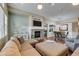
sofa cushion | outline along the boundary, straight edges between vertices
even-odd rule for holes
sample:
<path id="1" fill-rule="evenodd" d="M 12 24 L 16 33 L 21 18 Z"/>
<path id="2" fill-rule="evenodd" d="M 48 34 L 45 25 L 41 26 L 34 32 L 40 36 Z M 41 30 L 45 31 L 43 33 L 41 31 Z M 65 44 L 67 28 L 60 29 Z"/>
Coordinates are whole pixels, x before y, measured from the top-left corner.
<path id="1" fill-rule="evenodd" d="M 24 43 L 24 38 L 22 36 L 18 36 L 17 39 L 19 40 L 20 44 Z"/>
<path id="2" fill-rule="evenodd" d="M 40 38 L 39 38 L 37 39 L 39 42 L 43 42 L 45 40 Z"/>
<path id="3" fill-rule="evenodd" d="M 27 50 L 31 48 L 33 48 L 29 43 L 25 42 L 21 45 L 21 51 Z"/>
<path id="4" fill-rule="evenodd" d="M 8 41 L 1 51 L 0 54 L 2 56 L 20 56 L 21 55 L 15 42 L 14 42 L 10 40 L 11 41 Z"/>
<path id="5" fill-rule="evenodd" d="M 11 40 L 15 42 L 20 52 L 21 49 L 21 45 L 17 38 L 15 37 L 11 37 Z"/>
<path id="6" fill-rule="evenodd" d="M 24 56 L 41 56 L 34 48 L 30 48 L 32 49 L 25 50 L 21 52 L 21 55 Z"/>
<path id="7" fill-rule="evenodd" d="M 40 55 L 29 43 L 25 42 L 22 44 L 21 55 L 24 56 L 40 56 Z"/>
<path id="8" fill-rule="evenodd" d="M 30 39 L 28 40 L 24 40 L 27 42 L 31 44 L 32 45 L 38 43 L 39 41 L 34 39 Z"/>

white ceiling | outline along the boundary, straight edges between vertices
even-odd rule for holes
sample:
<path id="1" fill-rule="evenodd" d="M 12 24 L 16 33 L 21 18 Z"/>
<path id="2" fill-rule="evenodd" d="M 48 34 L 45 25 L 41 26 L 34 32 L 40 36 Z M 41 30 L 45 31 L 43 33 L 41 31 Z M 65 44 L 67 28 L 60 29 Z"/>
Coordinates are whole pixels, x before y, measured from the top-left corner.
<path id="1" fill-rule="evenodd" d="M 70 3 L 55 3 L 55 5 L 51 5 L 51 3 L 42 3 L 43 7 L 43 9 L 42 10 L 38 10 L 37 7 L 38 3 L 28 3 L 20 4 L 22 3 L 18 4 L 20 3 L 15 3 L 13 4 L 7 4 L 11 7 L 12 7 L 22 10 L 29 12 L 30 12 L 40 15 L 44 16 L 51 19 L 53 18 L 62 19 L 62 20 L 67 19 L 79 17 L 79 4 L 78 6 L 74 6 Z"/>

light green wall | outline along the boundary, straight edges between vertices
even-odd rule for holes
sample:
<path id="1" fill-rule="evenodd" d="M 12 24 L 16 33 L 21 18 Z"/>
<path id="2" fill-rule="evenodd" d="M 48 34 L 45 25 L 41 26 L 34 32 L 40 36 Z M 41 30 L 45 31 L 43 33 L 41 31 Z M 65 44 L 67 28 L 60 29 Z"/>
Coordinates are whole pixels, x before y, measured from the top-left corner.
<path id="1" fill-rule="evenodd" d="M 23 34 L 28 33 L 29 27 L 28 29 L 29 23 L 29 16 L 21 15 L 20 15 L 16 14 L 18 15 L 10 13 L 9 16 L 9 35 L 10 37 L 13 36 L 15 32 L 18 33 L 25 33 Z"/>

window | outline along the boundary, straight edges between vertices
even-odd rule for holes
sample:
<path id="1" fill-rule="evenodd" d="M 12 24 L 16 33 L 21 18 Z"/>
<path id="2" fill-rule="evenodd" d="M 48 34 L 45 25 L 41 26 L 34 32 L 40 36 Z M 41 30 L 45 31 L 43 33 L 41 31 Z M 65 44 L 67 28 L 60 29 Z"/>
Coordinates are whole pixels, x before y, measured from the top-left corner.
<path id="1" fill-rule="evenodd" d="M 7 34 L 8 29 L 7 31 L 8 23 L 7 25 L 8 20 L 6 14 L 5 17 L 5 36 L 7 36 L 8 32 Z"/>
<path id="2" fill-rule="evenodd" d="M 4 31 L 5 33 L 4 28 L 4 24 L 5 26 L 4 21 L 4 13 L 0 5 L 0 39 L 4 37 Z"/>

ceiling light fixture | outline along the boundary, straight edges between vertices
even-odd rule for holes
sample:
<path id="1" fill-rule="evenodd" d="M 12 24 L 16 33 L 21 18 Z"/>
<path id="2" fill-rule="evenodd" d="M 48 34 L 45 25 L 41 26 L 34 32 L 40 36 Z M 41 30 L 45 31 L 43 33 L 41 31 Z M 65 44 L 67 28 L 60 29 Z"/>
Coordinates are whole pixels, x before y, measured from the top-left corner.
<path id="1" fill-rule="evenodd" d="M 79 5 L 79 3 L 73 3 L 71 4 L 75 6 Z"/>
<path id="2" fill-rule="evenodd" d="M 43 7 L 42 3 L 41 5 L 40 3 L 38 6 L 37 4 L 37 9 L 41 10 Z"/>

